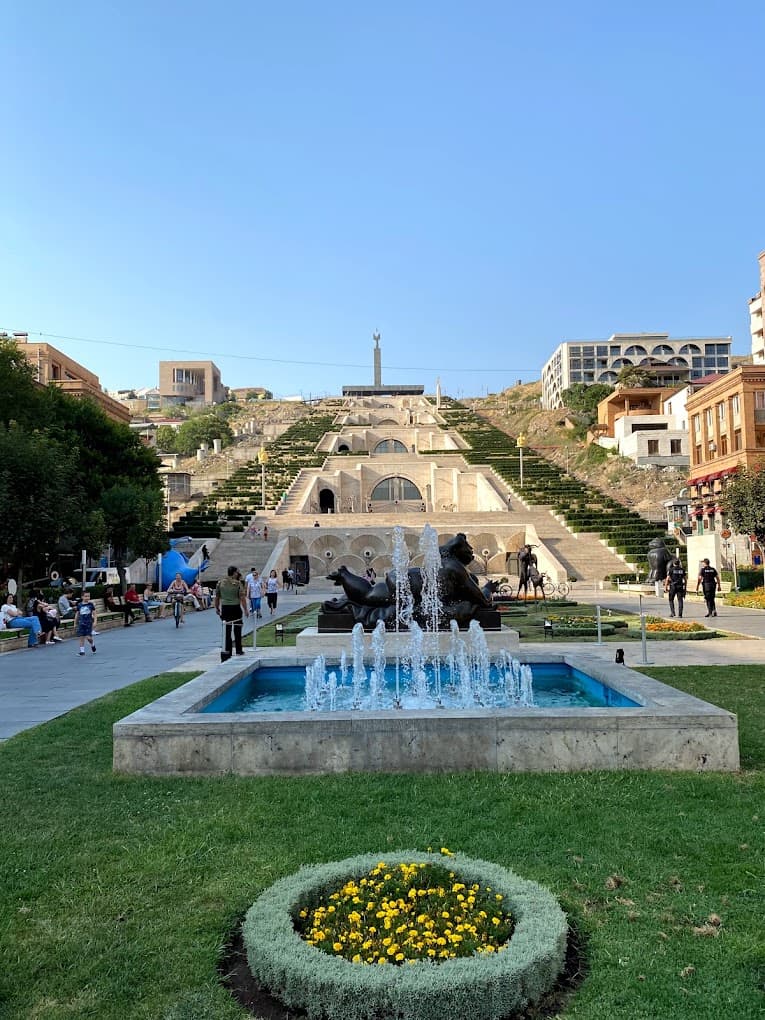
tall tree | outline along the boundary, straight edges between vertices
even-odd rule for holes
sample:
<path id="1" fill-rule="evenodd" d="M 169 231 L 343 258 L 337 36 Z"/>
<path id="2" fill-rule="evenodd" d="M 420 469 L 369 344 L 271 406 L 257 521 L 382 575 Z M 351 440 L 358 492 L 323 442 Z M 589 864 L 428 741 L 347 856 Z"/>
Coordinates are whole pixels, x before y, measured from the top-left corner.
<path id="1" fill-rule="evenodd" d="M 744 468 L 732 479 L 728 480 L 724 493 L 724 501 L 730 521 L 737 532 L 754 535 L 761 547 L 765 544 L 765 464 L 752 468 Z"/>
<path id="2" fill-rule="evenodd" d="M 0 336 L 0 423 L 7 425 L 12 421 L 21 424 L 34 422 L 36 415 L 35 411 L 43 390 L 34 380 L 34 370 L 22 352 L 13 340 Z"/>
<path id="3" fill-rule="evenodd" d="M 146 548 L 155 538 L 158 542 L 158 533 L 163 530 L 163 505 L 160 491 L 133 483 L 120 483 L 112 486 L 102 494 L 100 505 L 104 514 L 107 537 L 112 547 L 114 560 L 119 574 L 121 589 L 125 591 L 125 567 L 129 549 L 139 555 L 145 555 Z"/>
<path id="4" fill-rule="evenodd" d="M 71 491 L 74 483 L 75 467 L 72 453 L 42 433 L 28 431 L 19 426 L 0 425 L 0 505 L 3 509 L 2 528 L 0 532 L 0 548 L 3 558 L 16 568 L 17 580 L 20 587 L 26 568 L 41 569 L 54 554 L 62 531 L 62 525 L 73 505 Z"/>

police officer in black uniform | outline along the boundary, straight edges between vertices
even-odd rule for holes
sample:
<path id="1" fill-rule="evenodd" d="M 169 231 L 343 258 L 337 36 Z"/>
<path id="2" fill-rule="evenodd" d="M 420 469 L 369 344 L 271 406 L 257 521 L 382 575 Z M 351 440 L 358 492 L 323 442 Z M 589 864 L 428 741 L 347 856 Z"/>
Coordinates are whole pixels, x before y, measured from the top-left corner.
<path id="1" fill-rule="evenodd" d="M 717 616 L 715 601 L 716 592 L 720 589 L 720 581 L 718 573 L 716 569 L 710 565 L 710 560 L 706 557 L 702 562 L 697 581 L 697 593 L 701 585 L 707 608 L 706 617 Z"/>
<path id="2" fill-rule="evenodd" d="M 684 599 L 686 594 L 687 580 L 686 572 L 679 557 L 675 556 L 670 562 L 667 568 L 667 573 L 664 584 L 664 590 L 669 593 L 669 600 L 670 616 L 675 618 L 675 599 L 677 599 L 677 616 L 681 619 L 683 615 Z"/>

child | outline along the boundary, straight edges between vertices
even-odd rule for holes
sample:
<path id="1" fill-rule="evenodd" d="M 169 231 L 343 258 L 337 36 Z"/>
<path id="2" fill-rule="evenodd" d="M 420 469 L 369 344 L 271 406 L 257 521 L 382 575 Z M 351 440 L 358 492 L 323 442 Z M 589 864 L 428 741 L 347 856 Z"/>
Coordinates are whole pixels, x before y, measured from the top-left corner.
<path id="1" fill-rule="evenodd" d="M 79 655 L 85 655 L 85 643 L 86 637 L 90 644 L 92 653 L 96 653 L 96 646 L 93 640 L 93 632 L 97 616 L 95 607 L 90 598 L 90 592 L 86 589 L 83 593 L 81 602 L 77 610 L 74 625 L 76 633 L 79 638 Z"/>

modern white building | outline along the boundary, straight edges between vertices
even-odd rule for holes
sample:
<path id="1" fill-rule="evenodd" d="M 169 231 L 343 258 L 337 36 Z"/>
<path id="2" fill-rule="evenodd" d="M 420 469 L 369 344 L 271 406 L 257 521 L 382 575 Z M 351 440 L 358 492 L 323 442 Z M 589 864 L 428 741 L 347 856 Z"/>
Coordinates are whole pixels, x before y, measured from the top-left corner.
<path id="1" fill-rule="evenodd" d="M 752 359 L 755 364 L 765 363 L 765 338 L 763 314 L 765 302 L 765 250 L 759 254 L 760 292 L 749 301 Z"/>
<path id="2" fill-rule="evenodd" d="M 678 386 L 713 373 L 727 373 L 730 369 L 731 337 L 670 339 L 667 333 L 637 333 L 633 334 L 614 334 L 607 340 L 579 340 L 561 342 L 542 369 L 542 408 L 556 409 L 564 406 L 562 393 L 575 383 L 615 385 L 619 372 L 627 366 L 640 366 L 649 368 L 663 386 Z"/>

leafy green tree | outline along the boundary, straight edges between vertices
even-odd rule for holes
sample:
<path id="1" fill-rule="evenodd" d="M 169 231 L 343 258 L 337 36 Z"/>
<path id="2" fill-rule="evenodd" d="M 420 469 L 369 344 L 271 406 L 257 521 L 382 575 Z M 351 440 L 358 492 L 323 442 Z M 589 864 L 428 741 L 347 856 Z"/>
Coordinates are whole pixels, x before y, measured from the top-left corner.
<path id="1" fill-rule="evenodd" d="M 76 471 L 72 453 L 41 432 L 31 432 L 21 427 L 0 425 L 0 505 L 3 509 L 3 524 L 0 533 L 0 550 L 3 559 L 16 568 L 20 587 L 26 567 L 43 567 L 56 548 L 62 531 L 62 522 L 75 512 L 76 500 L 72 493 Z"/>
<path id="2" fill-rule="evenodd" d="M 617 379 L 618 383 L 626 387 L 654 387 L 659 385 L 654 375 L 648 366 L 641 366 L 626 366 L 622 368 L 618 374 Z"/>
<path id="3" fill-rule="evenodd" d="M 104 491 L 118 482 L 135 483 L 160 489 L 161 485 L 158 473 L 159 461 L 154 451 L 145 446 L 128 426 L 111 420 L 93 400 L 86 398 L 73 398 L 54 386 L 45 388 L 41 416 L 49 434 L 76 454 L 80 485 L 87 507 L 92 508 L 97 506 Z"/>
<path id="4" fill-rule="evenodd" d="M 156 431 L 156 446 L 158 450 L 168 453 L 173 453 L 177 452 L 176 447 L 176 431 L 172 426 L 166 425 L 160 425 Z"/>
<path id="5" fill-rule="evenodd" d="M 561 394 L 566 407 L 575 410 L 586 412 L 592 412 L 596 411 L 598 403 L 613 392 L 613 387 L 601 383 L 593 384 L 575 383 Z"/>
<path id="6" fill-rule="evenodd" d="M 34 370 L 13 340 L 0 337 L 0 423 L 7 425 L 13 421 L 20 423 L 31 423 L 35 421 L 37 407 L 42 391 L 35 381 Z"/>
<path id="7" fill-rule="evenodd" d="M 761 465 L 753 468 L 744 468 L 725 484 L 724 501 L 730 521 L 737 532 L 754 535 L 760 545 L 765 544 L 765 466 Z"/>
<path id="8" fill-rule="evenodd" d="M 148 547 L 164 529 L 162 496 L 161 491 L 134 483 L 115 484 L 103 492 L 100 503 L 104 515 L 107 537 L 112 547 L 115 564 L 119 574 L 121 590 L 125 591 L 125 568 L 129 550 L 133 550 L 138 555 L 145 555 Z"/>
<path id="9" fill-rule="evenodd" d="M 190 456 L 197 450 L 201 443 L 206 442 L 211 445 L 214 439 L 221 439 L 224 447 L 231 444 L 233 437 L 233 433 L 228 423 L 212 414 L 207 414 L 187 420 L 178 428 L 176 439 L 176 450 L 183 455 Z"/>

